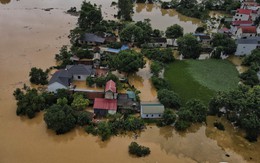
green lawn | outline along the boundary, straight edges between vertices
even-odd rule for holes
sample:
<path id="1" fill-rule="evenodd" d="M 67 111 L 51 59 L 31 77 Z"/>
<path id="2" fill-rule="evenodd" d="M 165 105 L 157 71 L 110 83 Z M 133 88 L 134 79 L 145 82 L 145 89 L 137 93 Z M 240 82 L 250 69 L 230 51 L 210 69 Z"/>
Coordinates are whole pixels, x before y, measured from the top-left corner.
<path id="1" fill-rule="evenodd" d="M 228 61 L 224 60 L 218 60 L 210 59 L 208 60 L 194 60 L 176 61 L 173 63 L 168 65 L 166 69 L 164 74 L 166 79 L 170 84 L 172 88 L 175 92 L 179 94 L 183 102 L 185 102 L 190 99 L 195 98 L 199 99 L 206 103 L 208 103 L 211 97 L 218 91 L 225 91 L 236 88 L 239 81 L 238 73 L 234 65 Z"/>

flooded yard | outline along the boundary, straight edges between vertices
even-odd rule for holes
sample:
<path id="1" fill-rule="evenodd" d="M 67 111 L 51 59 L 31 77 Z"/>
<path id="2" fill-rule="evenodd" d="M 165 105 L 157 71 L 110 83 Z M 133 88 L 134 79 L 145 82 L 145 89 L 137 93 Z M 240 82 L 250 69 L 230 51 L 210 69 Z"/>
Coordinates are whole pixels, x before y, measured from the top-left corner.
<path id="1" fill-rule="evenodd" d="M 18 1 L 12 0 L 0 0 L 0 74 L 2 78 L 0 88 L 1 92 L 0 97 L 0 145 L 0 163 L 32 163 L 36 162 L 43 163 L 50 162 L 65 163 L 74 162 L 81 163 L 85 162 L 96 163 L 94 162 L 119 163 L 145 163 L 160 162 L 164 163 L 173 162 L 183 163 L 206 162 L 245 162 L 245 159 L 250 162 L 260 162 L 259 153 L 260 144 L 256 143 L 252 144 L 247 142 L 231 128 L 227 128 L 227 132 L 219 131 L 210 126 L 194 126 L 185 133 L 179 133 L 171 128 L 158 128 L 155 126 L 148 126 L 146 130 L 136 140 L 130 135 L 124 135 L 111 138 L 109 141 L 101 142 L 99 138 L 86 134 L 82 128 L 78 128 L 64 135 L 55 135 L 55 133 L 47 129 L 43 119 L 43 113 L 39 113 L 34 119 L 30 119 L 16 116 L 16 102 L 12 95 L 15 88 L 20 87 L 25 83 L 29 85 L 28 77 L 30 69 L 35 66 L 45 69 L 55 64 L 54 56 L 59 50 L 62 45 L 68 45 L 69 41 L 67 37 L 70 31 L 75 25 L 77 18 L 64 13 L 68 9 L 72 6 L 80 7 L 82 0 L 67 1 L 61 0 L 22 0 Z M 149 79 L 151 75 L 149 71 L 149 62 L 147 62 L 146 68 L 142 69 L 132 77 L 134 80 L 132 84 L 142 91 L 141 100 L 150 101 L 156 100 L 156 91 L 151 85 Z M 151 151 L 151 155 L 144 158 L 139 158 L 133 157 L 128 154 L 128 146 L 132 141 L 136 141 L 142 145 L 150 147 Z M 158 28 L 165 28 L 160 19 L 167 17 L 168 13 L 162 14 L 160 9 L 155 6 L 151 12 L 144 11 L 136 12 L 134 19 L 137 20 L 136 14 L 144 14 L 143 18 L 156 17 L 152 21 L 153 26 L 156 26 L 156 20 Z M 108 17 L 116 11 L 109 7 L 113 0 L 90 0 L 102 6 Z M 188 33 L 195 28 L 196 24 L 194 21 L 194 27 L 184 27 Z M 81 87 L 85 87 L 84 83 L 75 83 Z M 192 21 L 188 20 L 186 26 L 192 25 Z M 179 16 L 172 13 L 172 18 L 179 18 Z M 175 22 L 171 20 L 166 21 L 171 24 L 180 22 Z M 42 10 L 46 8 L 54 8 L 49 11 Z"/>

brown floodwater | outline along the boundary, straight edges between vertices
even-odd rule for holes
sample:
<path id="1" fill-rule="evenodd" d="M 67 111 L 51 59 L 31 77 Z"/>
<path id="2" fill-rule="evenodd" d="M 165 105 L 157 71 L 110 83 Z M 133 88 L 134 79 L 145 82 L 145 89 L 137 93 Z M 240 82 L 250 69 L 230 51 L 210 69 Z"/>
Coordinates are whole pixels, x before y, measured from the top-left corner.
<path id="1" fill-rule="evenodd" d="M 182 163 L 205 162 L 216 162 L 225 161 L 239 163 L 251 158 L 251 162 L 260 162 L 259 153 L 260 143 L 249 143 L 231 127 L 224 132 L 216 130 L 210 123 L 207 127 L 194 125 L 188 132 L 184 133 L 175 132 L 171 127 L 161 128 L 150 126 L 135 140 L 131 134 L 116 137 L 112 137 L 109 141 L 101 142 L 99 138 L 86 134 L 82 128 L 78 128 L 64 135 L 57 136 L 51 131 L 47 129 L 43 119 L 43 113 L 39 113 L 36 118 L 31 120 L 24 117 L 19 117 L 15 115 L 16 103 L 12 95 L 15 88 L 20 87 L 25 83 L 29 85 L 28 76 L 31 67 L 35 66 L 45 69 L 55 64 L 54 56 L 59 50 L 62 45 L 70 44 L 67 36 L 69 32 L 75 25 L 77 18 L 64 13 L 71 6 L 79 7 L 82 0 L 67 1 L 61 0 L 33 0 L 7 1 L 1 0 L 0 9 L 0 74 L 2 78 L 0 88 L 0 163 L 32 163 L 37 162 L 41 163 L 52 162 L 62 163 L 73 162 L 81 163 L 85 162 L 96 163 L 108 162 L 110 163 L 133 162 L 142 163 L 159 162 L 166 163 L 171 162 Z M 131 157 L 128 153 L 127 148 L 131 141 L 136 141 L 141 144 L 150 147 L 152 153 L 148 157 L 142 158 Z M 142 76 L 143 84 L 140 82 L 135 86 L 141 88 L 146 88 L 150 97 L 148 98 L 141 94 L 141 99 L 152 99 L 156 97 L 147 85 L 151 85 L 148 79 L 150 75 L 148 71 L 149 61 L 147 67 L 137 73 L 138 77 Z M 96 3 L 102 5 L 107 13 L 113 13 L 114 9 L 109 7 L 111 2 L 110 0 L 95 0 Z M 44 11 L 43 8 L 54 8 L 50 11 Z M 224 155 L 229 153 L 230 157 Z M 83 83 L 79 83 L 83 88 Z"/>

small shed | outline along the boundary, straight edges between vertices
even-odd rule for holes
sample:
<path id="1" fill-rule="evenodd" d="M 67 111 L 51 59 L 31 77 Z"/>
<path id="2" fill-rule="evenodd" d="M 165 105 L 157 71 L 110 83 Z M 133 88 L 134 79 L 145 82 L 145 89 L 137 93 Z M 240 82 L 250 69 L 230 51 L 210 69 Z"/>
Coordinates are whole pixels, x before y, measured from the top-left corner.
<path id="1" fill-rule="evenodd" d="M 161 118 L 163 114 L 165 109 L 164 105 L 163 105 L 159 103 L 141 103 L 141 117 L 144 118 Z"/>

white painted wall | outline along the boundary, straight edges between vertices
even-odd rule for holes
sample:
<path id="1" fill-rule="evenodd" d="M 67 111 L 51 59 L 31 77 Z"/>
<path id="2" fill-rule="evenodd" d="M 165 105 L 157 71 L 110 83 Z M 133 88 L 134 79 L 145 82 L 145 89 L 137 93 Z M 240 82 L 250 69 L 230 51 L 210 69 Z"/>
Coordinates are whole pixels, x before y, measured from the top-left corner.
<path id="1" fill-rule="evenodd" d="M 108 99 L 114 99 L 114 95 L 113 92 L 109 91 L 105 92 L 105 98 Z"/>
<path id="2" fill-rule="evenodd" d="M 238 44 L 237 47 L 237 49 L 235 53 L 236 56 L 240 56 L 247 55 L 251 54 L 251 51 L 255 49 L 256 49 L 257 45 L 258 44 Z"/>
<path id="3" fill-rule="evenodd" d="M 52 92 L 56 93 L 58 89 L 67 89 L 67 87 L 57 82 L 56 82 L 54 83 L 53 83 L 49 85 L 48 86 L 47 90 L 49 91 L 47 92 Z"/>
<path id="4" fill-rule="evenodd" d="M 258 35 L 255 33 L 243 33 L 241 28 L 240 27 L 237 31 L 236 36 L 237 39 L 244 38 L 252 37 L 256 37 Z"/>
<path id="5" fill-rule="evenodd" d="M 250 15 L 244 14 L 242 14 L 236 13 L 233 17 L 232 21 L 241 20 L 250 20 Z"/>
<path id="6" fill-rule="evenodd" d="M 73 80 L 80 81 L 85 81 L 88 76 L 89 75 L 73 75 Z"/>

